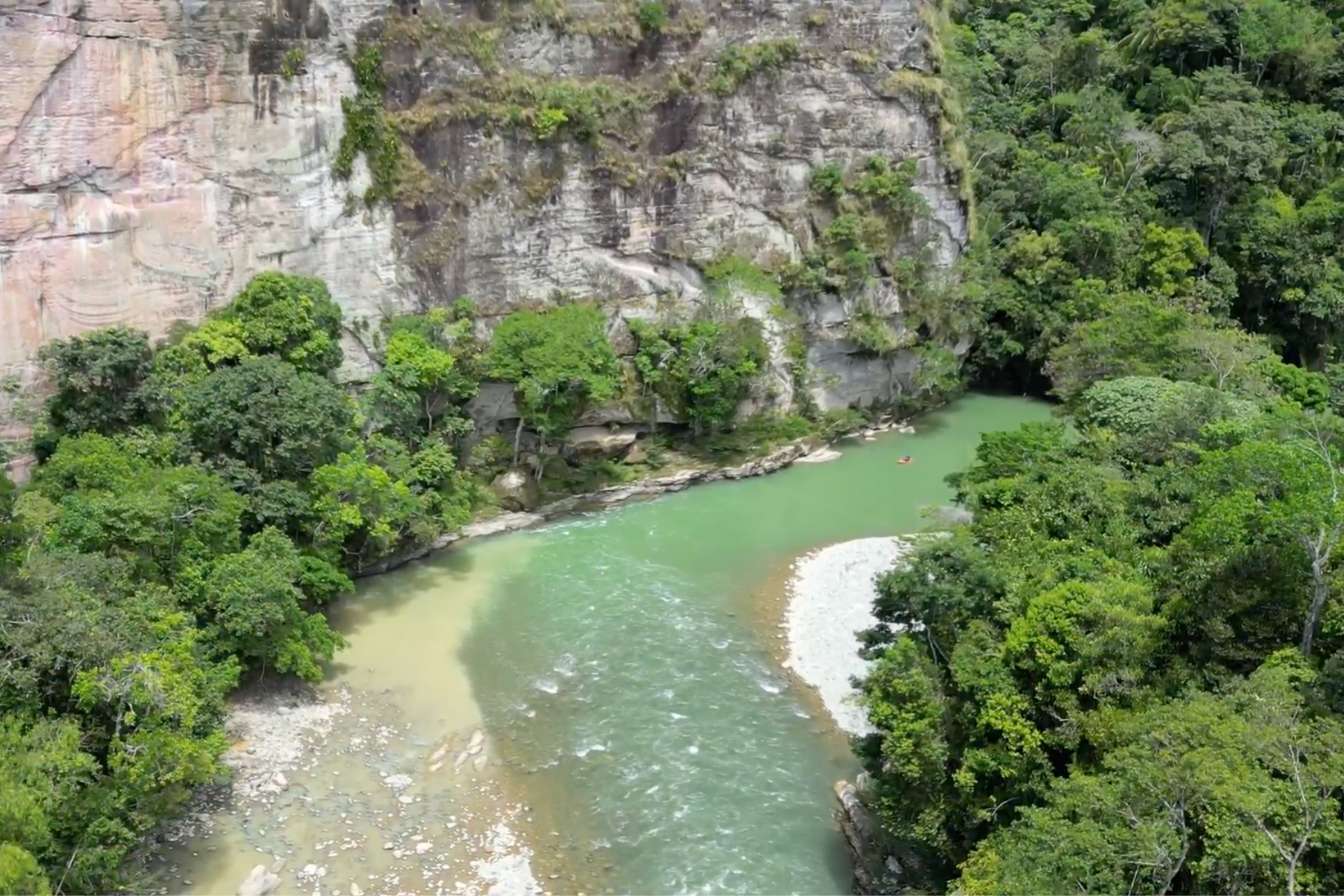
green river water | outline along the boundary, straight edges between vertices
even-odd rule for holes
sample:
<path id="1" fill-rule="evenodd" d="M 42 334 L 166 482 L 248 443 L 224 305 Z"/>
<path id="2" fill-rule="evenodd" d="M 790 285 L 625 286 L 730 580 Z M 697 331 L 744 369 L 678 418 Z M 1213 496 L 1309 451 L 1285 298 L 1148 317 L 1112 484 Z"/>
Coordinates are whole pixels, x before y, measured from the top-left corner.
<path id="1" fill-rule="evenodd" d="M 372 747 L 360 737 L 318 750 L 274 806 L 221 811 L 214 833 L 194 840 L 172 857 L 179 880 L 168 888 L 230 893 L 260 851 L 329 865 L 324 892 L 340 891 L 343 878 L 364 880 L 395 866 L 380 847 L 392 828 L 427 832 L 486 811 L 479 802 L 526 804 L 517 826 L 535 853 L 533 863 L 543 886 L 556 891 L 631 892 L 842 893 L 849 889 L 850 871 L 832 816 L 834 781 L 856 771 L 846 745 L 813 696 L 779 668 L 779 599 L 792 560 L 813 548 L 850 539 L 926 529 L 926 513 L 950 498 L 942 478 L 968 464 L 981 433 L 1048 417 L 1048 407 L 1022 399 L 974 395 L 916 421 L 916 432 L 843 445 L 843 458 L 755 479 L 711 485 L 464 546 L 368 583 L 333 615 L 351 643 L 324 689 L 363 695 L 363 715 L 397 733 Z M 489 762 L 472 779 L 425 767 L 436 744 L 450 743 L 449 760 L 474 728 L 487 736 Z M 397 865 L 401 889 L 446 890 L 462 866 L 443 861 L 435 871 Z M 363 845 L 327 858 L 311 844 L 343 833 Z M 417 781 L 398 803 L 378 779 L 399 770 Z"/>

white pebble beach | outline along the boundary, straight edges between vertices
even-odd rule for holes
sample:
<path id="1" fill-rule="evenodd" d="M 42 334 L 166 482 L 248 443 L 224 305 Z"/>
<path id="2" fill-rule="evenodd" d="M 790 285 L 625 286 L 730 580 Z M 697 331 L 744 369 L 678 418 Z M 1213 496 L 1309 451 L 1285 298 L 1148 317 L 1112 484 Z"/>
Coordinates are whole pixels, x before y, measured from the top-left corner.
<path id="1" fill-rule="evenodd" d="M 849 734 L 867 734 L 871 730 L 850 679 L 864 675 L 868 665 L 858 654 L 857 632 L 877 623 L 871 608 L 876 594 L 875 577 L 889 570 L 911 550 L 910 542 L 896 536 L 847 541 L 811 552 L 796 561 L 790 585 L 786 624 L 789 655 L 785 665 L 818 691 L 825 706 L 840 728 Z"/>

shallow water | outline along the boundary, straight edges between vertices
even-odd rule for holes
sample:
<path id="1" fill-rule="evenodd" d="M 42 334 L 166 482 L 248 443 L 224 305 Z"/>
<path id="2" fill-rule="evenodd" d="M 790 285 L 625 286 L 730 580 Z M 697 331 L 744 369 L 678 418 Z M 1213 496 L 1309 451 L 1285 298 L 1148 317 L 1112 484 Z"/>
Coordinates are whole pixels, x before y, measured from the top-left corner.
<path id="1" fill-rule="evenodd" d="M 855 770 L 846 745 L 809 694 L 778 668 L 778 629 L 763 623 L 762 600 L 791 560 L 809 549 L 843 540 L 925 529 L 926 512 L 948 502 L 943 477 L 967 464 L 981 433 L 1048 416 L 1046 406 L 1014 398 L 972 396 L 916 422 L 918 432 L 845 445 L 842 459 L 741 482 L 717 484 L 462 547 L 369 583 L 333 617 L 350 642 L 326 690 L 346 688 L 367 702 L 397 736 L 372 754 L 349 749 L 343 740 L 293 776 L 297 790 L 321 780 L 324 793 L 339 790 L 331 772 L 370 779 L 367 796 L 379 806 L 362 819 L 371 843 L 418 811 L 425 831 L 467 808 L 489 787 L 530 809 L 517 822 L 534 847 L 543 885 L 558 892 L 848 893 L 850 873 L 832 815 L 831 784 Z M 223 843 L 231 854 L 262 847 L 253 832 L 261 825 L 289 833 L 282 851 L 270 840 L 263 847 L 297 865 L 312 861 L 309 841 L 336 824 L 330 815 L 291 797 L 282 808 L 255 808 L 245 822 L 221 816 L 215 836 L 191 844 L 192 851 Z M 450 767 L 430 774 L 426 755 L 440 743 L 461 741 L 478 725 L 488 734 L 490 763 L 467 780 Z M 231 892 L 255 856 L 220 865 L 180 851 L 174 858 L 201 892 Z M 372 845 L 320 860 L 331 867 L 323 893 L 377 864 Z M 378 774 L 412 773 L 417 803 L 399 807 L 378 785 Z M 443 859 L 435 872 L 404 881 L 406 887 L 433 890 L 451 880 L 455 866 Z"/>

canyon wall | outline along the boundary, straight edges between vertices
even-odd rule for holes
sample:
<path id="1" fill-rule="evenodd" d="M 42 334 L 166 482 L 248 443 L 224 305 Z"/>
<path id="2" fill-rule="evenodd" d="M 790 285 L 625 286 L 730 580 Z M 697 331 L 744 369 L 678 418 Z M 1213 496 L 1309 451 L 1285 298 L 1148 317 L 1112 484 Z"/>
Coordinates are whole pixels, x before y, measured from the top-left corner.
<path id="1" fill-rule="evenodd" d="M 927 203 L 898 246 L 934 278 L 957 258 L 966 238 L 966 216 L 941 129 L 931 38 L 916 0 L 669 0 L 665 3 L 583 0 L 0 0 L 0 313 L 0 374 L 8 383 L 0 413 L 15 432 L 40 380 L 35 352 L 46 341 L 113 323 L 127 323 L 160 335 L 228 300 L 253 272 L 273 267 L 322 276 L 347 312 L 350 377 L 370 363 L 370 320 L 472 297 L 485 327 L 510 310 L 581 298 L 606 307 L 617 348 L 630 347 L 626 319 L 700 313 L 716 303 L 761 319 L 778 358 L 759 404 L 797 404 L 799 385 L 822 407 L 889 401 L 909 388 L 920 362 L 912 347 L 929 340 L 964 353 L 963 334 L 909 317 L 911 285 L 886 267 L 853 292 L 817 291 L 800 301 L 745 276 L 715 285 L 703 272 L 730 255 L 752 271 L 779 271 L 817 251 L 835 211 L 820 207 L 809 177 L 821 165 L 852 170 L 874 157 L 914 163 L 914 187 Z M 347 123 L 341 104 L 362 91 L 382 102 L 371 122 L 387 140 L 355 156 L 347 178 L 333 175 Z M 852 341 L 859 312 L 889 328 L 896 348 L 878 352 Z M 377 76 L 356 82 L 358 59 L 376 62 Z M 801 351 L 811 374 L 796 376 Z"/>
<path id="2" fill-rule="evenodd" d="M 405 300 L 398 279 L 392 214 L 386 209 L 347 214 L 348 186 L 331 175 L 331 158 L 344 127 L 339 98 L 353 92 L 353 76 L 343 48 L 357 29 L 386 8 L 384 0 L 344 0 L 322 4 L 297 0 L 0 0 L 0 245 L 0 375 L 8 384 L 0 417 L 18 428 L 39 371 L 33 359 L 43 342 L 122 322 L 162 336 L 175 321 L 193 321 L 227 300 L 259 269 L 282 268 L 324 276 L 352 314 L 371 314 Z M 282 59 L 288 46 L 304 47 L 302 71 L 282 74 Z"/>

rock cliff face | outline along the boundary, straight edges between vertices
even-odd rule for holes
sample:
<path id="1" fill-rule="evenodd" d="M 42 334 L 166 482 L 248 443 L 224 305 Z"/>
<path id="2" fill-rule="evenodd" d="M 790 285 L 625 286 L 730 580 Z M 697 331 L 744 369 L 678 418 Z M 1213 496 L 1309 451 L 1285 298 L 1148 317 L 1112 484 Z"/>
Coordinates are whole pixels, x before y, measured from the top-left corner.
<path id="1" fill-rule="evenodd" d="M 913 284 L 890 261 L 906 255 L 926 281 L 955 261 L 966 236 L 965 214 L 939 135 L 937 100 L 922 74 L 933 65 L 917 0 L 666 0 L 418 0 L 0 0 L 0 308 L 0 375 L 27 386 L 39 378 L 33 358 L 42 342 L 121 321 L 160 334 L 223 303 L 257 270 L 279 268 L 323 276 L 347 312 L 352 375 L 366 364 L 376 318 L 472 296 L 486 325 L 511 310 L 583 297 L 606 307 L 617 348 L 631 346 L 624 320 L 728 310 L 761 319 L 777 359 L 757 405 L 796 403 L 800 386 L 822 407 L 890 400 L 909 388 L 920 361 L 910 348 L 922 340 L 957 347 L 961 335 L 908 316 Z M 739 271 L 782 271 L 820 249 L 835 215 L 808 186 L 813 170 L 830 163 L 850 172 L 873 157 L 913 163 L 913 187 L 926 201 L 860 289 L 813 289 L 804 300 L 756 276 L 705 277 L 713 262 L 731 256 Z M 893 337 L 881 352 L 853 340 L 859 317 Z M 353 161 L 348 179 L 333 175 L 343 156 Z M 347 123 L 365 128 L 343 148 Z"/>
<path id="2" fill-rule="evenodd" d="M 343 127 L 339 98 L 353 92 L 353 75 L 342 49 L 355 30 L 386 9 L 381 0 L 90 0 L 0 0 L 0 245 L 0 375 L 26 388 L 38 374 L 32 359 L 42 342 L 122 322 L 162 335 L 175 320 L 195 320 L 230 297 L 258 270 L 277 267 L 322 275 L 353 314 L 368 314 L 401 301 L 390 211 L 346 215 L 347 186 L 331 176 L 331 158 Z M 304 59 L 287 78 L 281 70 L 289 47 L 302 47 Z M 29 393 L 22 387 L 8 396 L 13 403 Z M 0 406 L 0 421 L 18 411 Z"/>

